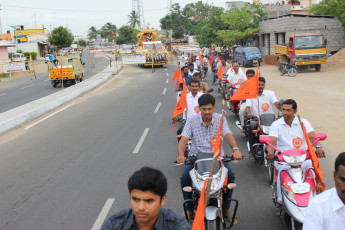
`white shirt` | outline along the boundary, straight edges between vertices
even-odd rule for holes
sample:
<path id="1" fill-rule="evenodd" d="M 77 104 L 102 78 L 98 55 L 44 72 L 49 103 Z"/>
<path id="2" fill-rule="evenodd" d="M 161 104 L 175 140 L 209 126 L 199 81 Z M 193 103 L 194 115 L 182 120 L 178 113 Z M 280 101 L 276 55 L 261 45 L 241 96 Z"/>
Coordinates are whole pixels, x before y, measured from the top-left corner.
<path id="1" fill-rule="evenodd" d="M 253 116 L 259 117 L 259 112 L 260 112 L 260 116 L 261 114 L 270 113 L 274 113 L 272 108 L 273 108 L 274 103 L 278 101 L 273 91 L 268 90 L 264 90 L 261 96 L 257 97 L 258 98 L 248 99 L 246 101 L 246 105 L 247 107 L 251 107 L 251 112 Z M 258 109 L 258 105 L 260 110 L 260 111 Z M 259 106 L 258 103 L 258 99 L 259 101 Z"/>
<path id="2" fill-rule="evenodd" d="M 234 72 L 233 68 L 229 68 L 226 74 L 227 74 L 228 77 L 231 73 L 235 73 Z M 245 76 L 245 75 L 241 67 L 239 67 L 238 73 L 240 73 Z"/>
<path id="3" fill-rule="evenodd" d="M 228 78 L 227 78 L 230 84 L 234 84 L 238 83 L 237 86 L 238 86 L 237 88 L 239 87 L 241 83 L 246 81 L 247 79 L 245 75 L 239 72 L 237 74 L 234 72 L 232 72 L 229 76 L 228 74 Z"/>
<path id="4" fill-rule="evenodd" d="M 335 188 L 332 188 L 318 195 L 311 200 L 307 208 L 305 220 L 303 226 L 303 230 L 336 230 L 345 229 L 345 206 L 338 195 Z"/>
<path id="5" fill-rule="evenodd" d="M 284 118 L 282 117 L 274 122 L 272 124 L 270 129 L 269 136 L 273 136 L 277 138 L 277 143 L 276 147 L 282 151 L 285 151 L 291 149 L 296 149 L 298 145 L 300 149 L 304 149 L 307 150 L 307 144 L 305 139 L 304 136 L 302 128 L 299 122 L 299 120 L 295 115 L 295 117 L 291 125 L 291 127 L 285 123 Z M 314 131 L 310 123 L 305 119 L 301 119 L 306 129 L 307 134 L 308 133 Z"/>
<path id="6" fill-rule="evenodd" d="M 201 95 L 204 93 L 198 92 L 196 96 L 194 98 L 191 92 L 190 92 L 186 95 L 187 105 L 187 110 L 183 115 L 183 119 L 186 119 L 185 115 L 187 112 L 187 119 L 194 115 L 196 115 L 200 113 L 199 107 L 198 100 Z"/>

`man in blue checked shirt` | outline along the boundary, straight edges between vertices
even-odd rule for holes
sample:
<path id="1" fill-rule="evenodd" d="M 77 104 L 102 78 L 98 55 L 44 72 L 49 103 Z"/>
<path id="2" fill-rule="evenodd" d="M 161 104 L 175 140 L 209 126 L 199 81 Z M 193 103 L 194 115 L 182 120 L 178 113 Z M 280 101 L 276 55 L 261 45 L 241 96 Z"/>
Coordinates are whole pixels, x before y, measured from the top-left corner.
<path id="1" fill-rule="evenodd" d="M 203 94 L 198 100 L 200 110 L 201 114 L 190 117 L 187 121 L 183 130 L 181 139 L 178 146 L 178 154 L 177 163 L 184 163 L 186 159 L 184 155 L 187 142 L 191 137 L 192 140 L 191 149 L 188 157 L 191 158 L 195 157 L 199 153 L 211 153 L 213 148 L 211 141 L 211 139 L 217 136 L 221 118 L 221 114 L 214 113 L 215 107 L 215 98 L 209 94 Z M 223 118 L 222 134 L 232 149 L 233 151 L 231 155 L 233 156 L 234 160 L 242 160 L 242 155 L 239 150 L 227 122 L 225 118 Z M 191 179 L 189 173 L 192 169 L 194 165 L 186 165 L 181 177 L 181 188 L 192 185 Z M 223 200 L 228 201 L 223 203 L 224 213 L 224 217 L 230 219 L 230 201 L 228 200 L 232 195 L 232 190 L 228 190 L 230 191 L 224 194 Z M 223 164 L 228 170 L 228 183 L 234 183 L 235 178 L 234 174 L 227 163 Z M 192 199 L 192 193 L 182 191 L 184 200 Z M 192 214 L 192 205 L 187 202 L 187 211 L 188 219 Z M 224 153 L 223 146 L 221 146 L 221 157 L 224 157 Z"/>

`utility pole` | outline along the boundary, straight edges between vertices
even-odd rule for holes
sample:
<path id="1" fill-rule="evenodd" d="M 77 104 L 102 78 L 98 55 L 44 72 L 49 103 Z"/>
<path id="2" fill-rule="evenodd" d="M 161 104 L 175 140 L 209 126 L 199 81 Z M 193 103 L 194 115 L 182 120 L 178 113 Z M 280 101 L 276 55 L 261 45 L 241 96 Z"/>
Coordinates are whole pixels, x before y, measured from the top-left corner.
<path id="1" fill-rule="evenodd" d="M 142 28 L 137 27 L 139 28 L 137 29 L 145 28 L 144 10 L 143 7 L 143 0 L 132 0 L 132 10 L 136 12 L 139 17 L 140 27 Z"/>

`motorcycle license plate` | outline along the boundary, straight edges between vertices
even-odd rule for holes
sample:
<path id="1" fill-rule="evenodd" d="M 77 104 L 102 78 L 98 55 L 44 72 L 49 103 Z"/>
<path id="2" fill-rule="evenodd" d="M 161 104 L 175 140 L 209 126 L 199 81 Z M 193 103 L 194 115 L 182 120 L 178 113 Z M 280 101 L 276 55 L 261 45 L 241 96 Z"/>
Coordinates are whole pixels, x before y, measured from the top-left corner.
<path id="1" fill-rule="evenodd" d="M 294 193 L 298 194 L 301 194 L 309 192 L 310 188 L 310 184 L 308 183 L 295 183 L 297 184 L 293 184 L 291 185 L 291 189 Z"/>
<path id="2" fill-rule="evenodd" d="M 253 60 L 253 63 L 257 63 L 257 60 Z"/>

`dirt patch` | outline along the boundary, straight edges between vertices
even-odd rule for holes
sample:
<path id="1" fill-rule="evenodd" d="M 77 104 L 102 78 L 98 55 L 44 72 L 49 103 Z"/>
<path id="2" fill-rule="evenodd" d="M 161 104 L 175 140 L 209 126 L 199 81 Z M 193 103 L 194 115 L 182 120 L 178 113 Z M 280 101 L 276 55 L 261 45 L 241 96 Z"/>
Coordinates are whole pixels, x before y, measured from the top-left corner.
<path id="1" fill-rule="evenodd" d="M 328 138 L 323 144 L 334 155 L 344 151 L 343 142 L 345 138 L 345 132 L 342 130 L 345 125 L 345 112 L 344 108 L 345 102 L 345 93 L 344 89 L 345 81 L 344 75 L 345 69 L 345 64 L 340 68 L 322 68 L 320 72 L 317 72 L 313 69 L 303 70 L 305 71 L 299 70 L 297 75 L 295 77 L 281 76 L 276 66 L 268 65 L 261 66 L 261 75 L 266 78 L 266 89 L 270 89 L 274 91 L 278 99 L 278 100 L 291 98 L 296 100 L 298 105 L 298 112 L 300 116 L 309 120 L 316 132 L 323 132 L 327 134 Z"/>
<path id="2" fill-rule="evenodd" d="M 265 55 L 264 58 L 264 65 L 276 65 L 277 56 L 275 55 Z"/>
<path id="3" fill-rule="evenodd" d="M 334 68 L 345 67 L 345 48 L 343 48 L 335 54 L 333 56 L 329 57 L 327 61 L 328 63 L 323 66 L 327 69 L 330 68 Z"/>

